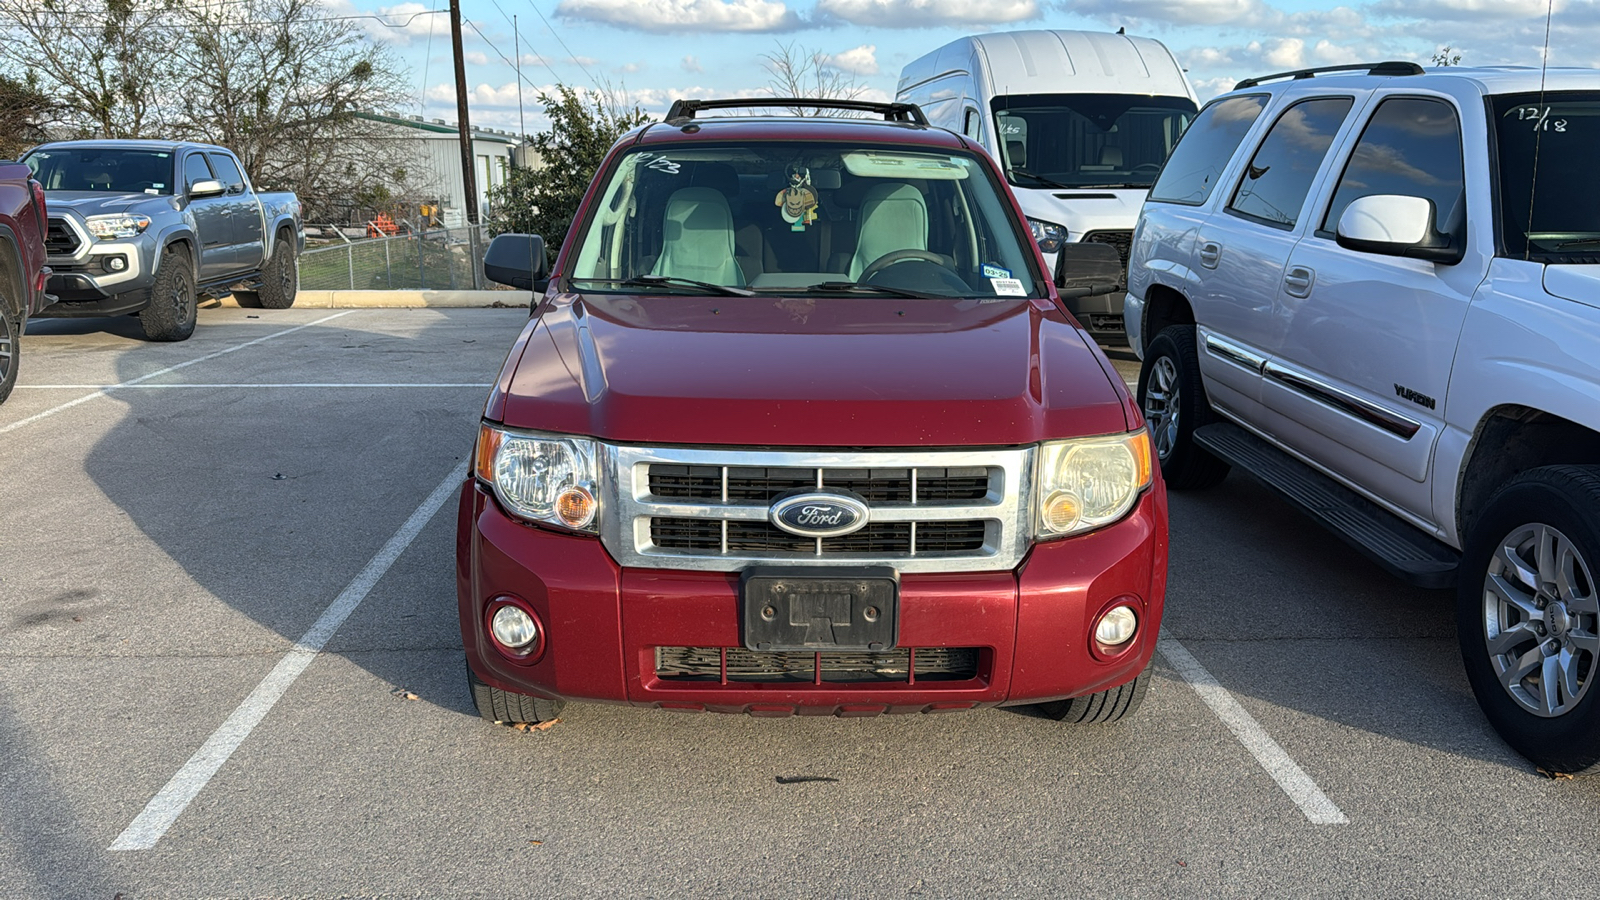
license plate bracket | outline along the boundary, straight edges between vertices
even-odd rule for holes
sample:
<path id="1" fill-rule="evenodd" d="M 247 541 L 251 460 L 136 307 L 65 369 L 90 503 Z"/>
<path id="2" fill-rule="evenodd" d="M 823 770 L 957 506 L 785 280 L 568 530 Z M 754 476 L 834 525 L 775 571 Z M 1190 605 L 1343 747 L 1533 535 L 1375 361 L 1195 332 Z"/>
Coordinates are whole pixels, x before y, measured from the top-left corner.
<path id="1" fill-rule="evenodd" d="M 756 567 L 742 571 L 740 585 L 743 646 L 754 651 L 884 651 L 897 647 L 899 618 L 898 574 L 892 567 Z"/>

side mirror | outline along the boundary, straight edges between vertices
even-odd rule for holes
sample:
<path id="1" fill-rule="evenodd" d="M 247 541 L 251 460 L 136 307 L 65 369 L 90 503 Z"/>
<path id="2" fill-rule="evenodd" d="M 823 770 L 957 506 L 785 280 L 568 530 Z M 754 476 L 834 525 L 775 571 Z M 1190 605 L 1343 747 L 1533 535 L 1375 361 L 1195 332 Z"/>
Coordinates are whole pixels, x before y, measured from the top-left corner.
<path id="1" fill-rule="evenodd" d="M 189 187 L 187 193 L 190 199 L 197 199 L 225 194 L 226 189 L 220 181 L 209 179 L 194 182 Z"/>
<path id="2" fill-rule="evenodd" d="M 484 274 L 490 281 L 529 291 L 542 290 L 543 284 L 548 282 L 548 264 L 545 257 L 544 243 L 540 235 L 516 234 L 501 234 L 491 241 L 484 258 Z"/>
<path id="3" fill-rule="evenodd" d="M 1075 299 L 1113 293 L 1123 289 L 1125 282 L 1125 271 L 1120 255 L 1113 245 L 1097 242 L 1070 242 L 1062 244 L 1058 254 L 1056 282 L 1061 299 Z"/>
<path id="4" fill-rule="evenodd" d="M 1434 202 L 1425 198 L 1402 195 L 1368 195 L 1352 201 L 1341 214 L 1336 231 L 1336 242 L 1340 246 L 1354 251 L 1424 260 L 1449 265 L 1459 263 L 1464 255 L 1464 243 L 1436 229 Z"/>

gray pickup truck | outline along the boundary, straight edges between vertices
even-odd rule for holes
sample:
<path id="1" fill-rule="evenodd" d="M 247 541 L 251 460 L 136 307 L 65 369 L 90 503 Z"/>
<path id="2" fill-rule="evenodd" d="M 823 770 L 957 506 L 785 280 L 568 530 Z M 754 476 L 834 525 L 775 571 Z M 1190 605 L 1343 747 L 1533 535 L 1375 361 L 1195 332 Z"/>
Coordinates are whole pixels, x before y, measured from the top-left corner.
<path id="1" fill-rule="evenodd" d="M 305 244 L 298 199 L 290 192 L 257 193 L 234 154 L 219 146 L 180 142 L 131 140 L 93 140 L 47 143 L 30 150 L 22 159 L 45 189 L 48 203 L 47 260 L 53 272 L 47 290 L 60 300 L 39 315 L 47 317 L 81 317 L 137 314 L 148 339 L 162 341 L 185 340 L 194 330 L 198 298 L 231 294 L 245 307 L 286 308 L 293 304 L 298 284 L 297 253 Z"/>

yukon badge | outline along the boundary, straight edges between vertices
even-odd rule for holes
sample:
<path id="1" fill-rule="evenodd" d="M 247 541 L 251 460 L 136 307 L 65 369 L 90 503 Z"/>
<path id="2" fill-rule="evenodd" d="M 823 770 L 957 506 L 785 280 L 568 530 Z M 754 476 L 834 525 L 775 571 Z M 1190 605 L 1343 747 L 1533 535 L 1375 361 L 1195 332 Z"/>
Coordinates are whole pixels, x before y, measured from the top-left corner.
<path id="1" fill-rule="evenodd" d="M 769 516 L 772 523 L 782 530 L 797 535 L 816 538 L 842 536 L 855 532 L 866 525 L 869 513 L 867 505 L 862 501 L 849 496 L 834 493 L 814 492 L 782 498 L 771 506 Z"/>

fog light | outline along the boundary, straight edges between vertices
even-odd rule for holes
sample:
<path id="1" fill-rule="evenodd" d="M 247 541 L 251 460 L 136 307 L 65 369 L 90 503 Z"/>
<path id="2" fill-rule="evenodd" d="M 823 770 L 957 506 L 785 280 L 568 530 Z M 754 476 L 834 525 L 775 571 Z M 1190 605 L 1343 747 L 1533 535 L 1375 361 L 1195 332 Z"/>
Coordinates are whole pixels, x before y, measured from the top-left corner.
<path id="1" fill-rule="evenodd" d="M 1114 646 L 1123 644 L 1131 640 L 1137 631 L 1138 623 L 1137 615 L 1131 607 L 1119 604 L 1102 615 L 1095 629 L 1095 640 L 1104 645 Z"/>
<path id="2" fill-rule="evenodd" d="M 491 630 L 495 640 L 508 649 L 521 650 L 535 643 L 539 638 L 539 628 L 530 615 L 520 607 L 507 604 L 497 609 L 491 618 Z"/>
<path id="3" fill-rule="evenodd" d="M 580 529 L 589 525 L 594 519 L 597 507 L 595 499 L 589 491 L 582 487 L 569 487 L 558 495 L 555 502 L 555 511 L 564 524 L 574 529 Z"/>
<path id="4" fill-rule="evenodd" d="M 127 269 L 127 261 L 124 257 L 118 256 L 113 256 L 106 261 L 106 265 L 109 270 L 113 272 L 119 272 Z"/>

